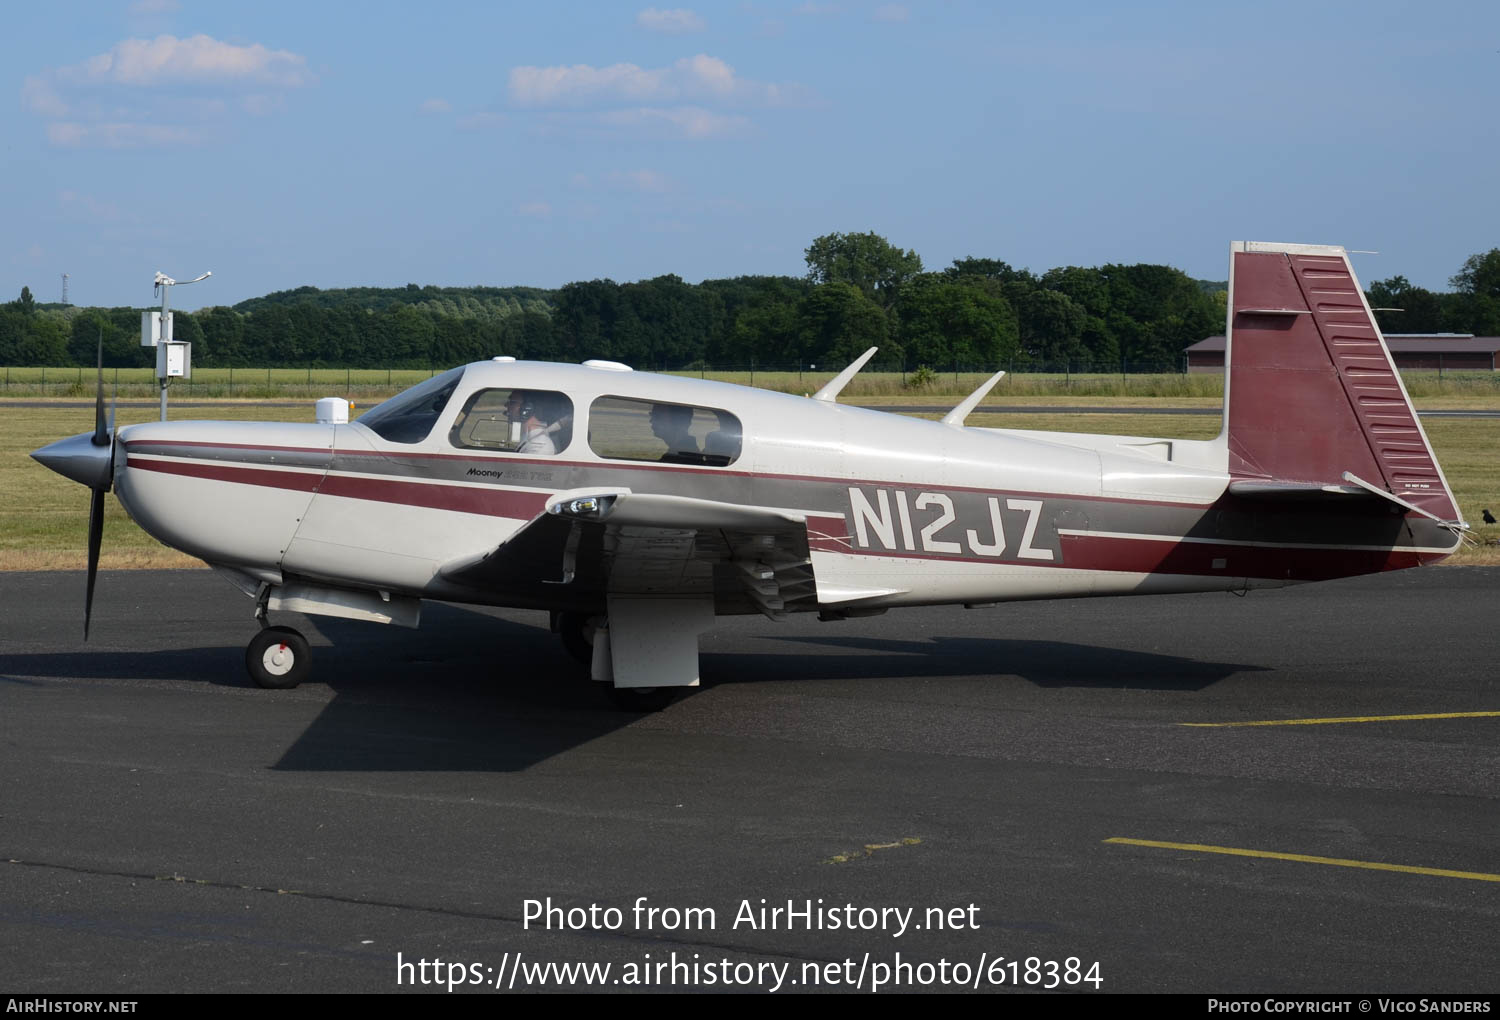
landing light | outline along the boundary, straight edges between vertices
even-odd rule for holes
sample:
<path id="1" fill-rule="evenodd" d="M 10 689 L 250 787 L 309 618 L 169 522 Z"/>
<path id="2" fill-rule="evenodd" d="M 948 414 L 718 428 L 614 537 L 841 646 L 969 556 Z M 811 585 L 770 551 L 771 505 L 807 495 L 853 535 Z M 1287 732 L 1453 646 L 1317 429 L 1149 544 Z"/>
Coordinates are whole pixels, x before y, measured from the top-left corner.
<path id="1" fill-rule="evenodd" d="M 614 501 L 614 497 L 610 495 L 581 497 L 552 504 L 548 507 L 548 512 L 555 515 L 565 514 L 570 516 L 599 518 L 608 512 Z"/>

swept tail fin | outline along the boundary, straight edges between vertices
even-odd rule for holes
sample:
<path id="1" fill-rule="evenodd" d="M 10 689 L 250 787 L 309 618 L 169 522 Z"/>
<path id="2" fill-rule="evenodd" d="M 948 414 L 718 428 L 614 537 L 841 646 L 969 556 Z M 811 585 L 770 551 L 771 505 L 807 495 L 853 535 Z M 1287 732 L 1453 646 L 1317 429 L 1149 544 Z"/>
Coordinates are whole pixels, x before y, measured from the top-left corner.
<path id="1" fill-rule="evenodd" d="M 1235 241 L 1231 247 L 1226 363 L 1225 427 L 1231 479 L 1340 486 L 1348 472 L 1443 522 L 1460 522 L 1461 516 L 1343 247 Z"/>

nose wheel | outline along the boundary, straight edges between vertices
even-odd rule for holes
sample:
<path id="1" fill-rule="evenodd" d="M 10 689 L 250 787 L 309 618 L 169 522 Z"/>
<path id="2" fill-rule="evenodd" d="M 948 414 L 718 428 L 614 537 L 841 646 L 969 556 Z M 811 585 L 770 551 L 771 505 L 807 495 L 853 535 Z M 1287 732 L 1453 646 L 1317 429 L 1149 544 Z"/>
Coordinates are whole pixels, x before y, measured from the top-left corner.
<path id="1" fill-rule="evenodd" d="M 310 674 L 310 650 L 305 638 L 296 630 L 285 627 L 265 627 L 251 640 L 246 651 L 246 667 L 252 680 L 260 687 L 271 689 L 288 689 L 297 687 Z"/>

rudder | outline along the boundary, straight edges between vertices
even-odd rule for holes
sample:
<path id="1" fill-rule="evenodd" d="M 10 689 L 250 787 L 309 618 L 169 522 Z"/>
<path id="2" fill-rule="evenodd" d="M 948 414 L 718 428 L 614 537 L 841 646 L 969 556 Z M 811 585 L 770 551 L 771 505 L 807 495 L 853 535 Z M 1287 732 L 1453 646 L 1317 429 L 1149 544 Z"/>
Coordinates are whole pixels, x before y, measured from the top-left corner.
<path id="1" fill-rule="evenodd" d="M 1234 480 L 1345 486 L 1345 472 L 1444 522 L 1459 522 L 1460 514 L 1343 247 L 1235 241 L 1231 248 L 1228 321 L 1226 335 L 1225 433 L 1229 473 Z"/>

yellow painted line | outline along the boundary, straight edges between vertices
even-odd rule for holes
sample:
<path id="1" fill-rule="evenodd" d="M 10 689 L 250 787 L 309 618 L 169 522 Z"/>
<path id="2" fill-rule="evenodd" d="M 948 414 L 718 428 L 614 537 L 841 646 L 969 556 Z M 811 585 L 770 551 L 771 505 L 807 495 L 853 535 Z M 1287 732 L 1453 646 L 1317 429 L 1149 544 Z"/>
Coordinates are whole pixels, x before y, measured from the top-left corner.
<path id="1" fill-rule="evenodd" d="M 1105 839 L 1106 843 L 1260 858 L 1372 870 L 1464 879 L 1500 883 L 1500 874 L 1472 872 L 1336 858 L 1206 845 L 1143 840 L 1120 837 Z"/>
<path id="2" fill-rule="evenodd" d="M 1340 717 L 1232 722 L 1193 722 L 1179 723 L 1179 726 L 1211 728 L 1338 724 L 1468 718 L 1481 718 L 1500 717 L 1500 711 L 1482 711 L 1476 712 L 1436 713 L 1381 716 Z"/>

